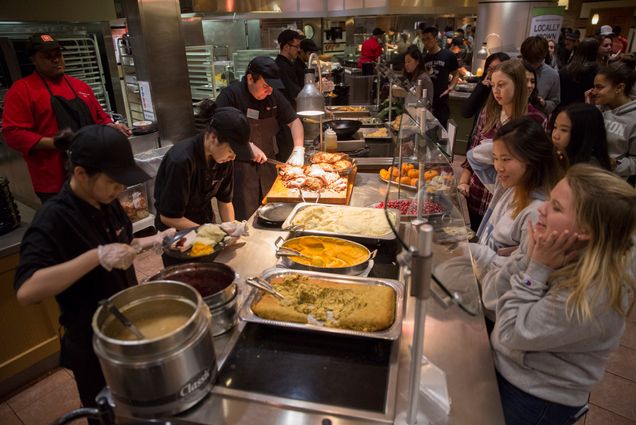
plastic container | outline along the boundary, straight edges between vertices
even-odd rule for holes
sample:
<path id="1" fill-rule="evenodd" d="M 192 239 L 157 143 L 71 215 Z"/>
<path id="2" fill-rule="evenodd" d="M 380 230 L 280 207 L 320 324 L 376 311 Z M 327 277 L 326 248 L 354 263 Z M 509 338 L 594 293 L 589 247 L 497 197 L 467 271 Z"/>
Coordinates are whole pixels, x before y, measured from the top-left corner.
<path id="1" fill-rule="evenodd" d="M 148 201 L 146 187 L 143 183 L 128 188 L 120 194 L 118 198 L 125 212 L 133 223 L 149 216 Z"/>
<path id="2" fill-rule="evenodd" d="M 337 150 L 338 145 L 336 132 L 330 128 L 328 128 L 325 132 L 325 143 L 327 152 L 336 152 Z"/>

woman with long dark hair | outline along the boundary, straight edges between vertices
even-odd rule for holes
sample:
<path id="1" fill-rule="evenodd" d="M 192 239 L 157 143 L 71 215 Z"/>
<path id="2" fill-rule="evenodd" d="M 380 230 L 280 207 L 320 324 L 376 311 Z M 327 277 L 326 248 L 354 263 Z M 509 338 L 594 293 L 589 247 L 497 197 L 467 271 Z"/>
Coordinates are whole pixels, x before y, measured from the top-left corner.
<path id="1" fill-rule="evenodd" d="M 552 141 L 555 146 L 562 165 L 566 168 L 578 163 L 591 163 L 609 171 L 611 170 L 605 126 L 603 116 L 599 109 L 592 105 L 581 103 L 575 103 L 558 111 L 552 131 Z"/>
<path id="2" fill-rule="evenodd" d="M 576 49 L 572 61 L 565 67 L 559 71 L 561 92 L 561 107 L 566 106 L 572 103 L 585 101 L 585 92 L 593 87 L 594 79 L 598 70 L 597 55 L 599 48 L 599 41 L 595 38 L 590 37 L 582 41 Z"/>
<path id="3" fill-rule="evenodd" d="M 425 69 L 423 60 L 424 56 L 420 50 L 415 45 L 411 45 L 407 50 L 404 57 L 404 77 L 406 77 L 406 88 L 411 88 L 417 85 L 419 81 L 423 89 L 427 90 L 427 98 L 429 105 L 432 105 L 434 92 L 434 85 L 428 73 Z"/>

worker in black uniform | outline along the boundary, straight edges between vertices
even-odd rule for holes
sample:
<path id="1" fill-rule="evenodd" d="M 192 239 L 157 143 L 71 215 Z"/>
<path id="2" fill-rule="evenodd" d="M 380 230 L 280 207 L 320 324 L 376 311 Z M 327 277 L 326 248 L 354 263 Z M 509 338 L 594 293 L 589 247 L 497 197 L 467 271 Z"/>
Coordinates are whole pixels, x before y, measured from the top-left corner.
<path id="1" fill-rule="evenodd" d="M 294 67 L 298 78 L 301 83 L 301 90 L 304 83 L 304 77 L 305 71 L 308 67 L 308 61 L 311 54 L 319 51 L 319 48 L 313 40 L 305 38 L 300 41 L 300 47 L 298 55 L 294 63 Z"/>
<path id="2" fill-rule="evenodd" d="M 155 183 L 155 206 L 158 213 L 155 222 L 157 229 L 172 227 L 180 230 L 215 222 L 210 199 L 217 198 L 221 222 L 234 221 L 235 215 L 232 202 L 233 194 L 233 170 L 234 159 L 252 161 L 252 151 L 249 144 L 250 128 L 246 117 L 238 110 L 232 107 L 218 107 L 212 100 L 205 100 L 199 107 L 199 117 L 205 117 L 209 122 L 205 132 L 175 144 L 165 155 L 159 168 Z"/>
<path id="3" fill-rule="evenodd" d="M 36 303 L 54 295 L 60 308 L 59 323 L 64 329 L 61 345 L 61 364 L 73 371 L 82 404 L 86 406 L 95 406 L 95 396 L 106 385 L 98 360 L 93 351 L 91 321 L 99 301 L 110 297 L 116 293 L 138 283 L 132 263 L 138 251 L 161 242 L 162 238 L 174 234 L 174 229 L 145 238 L 133 239 L 132 225 L 118 201 L 117 196 L 127 187 L 146 181 L 150 177 L 135 164 L 130 143 L 125 135 L 112 127 L 101 125 L 89 125 L 74 134 L 70 132 L 60 136 L 65 144 L 70 145 L 69 153 L 71 174 L 59 193 L 44 204 L 25 233 L 20 250 L 20 262 L 16 271 L 14 283 L 19 303 L 25 305 Z"/>
<path id="4" fill-rule="evenodd" d="M 261 56 L 251 60 L 247 67 L 245 77 L 239 82 L 235 82 L 221 91 L 216 100 L 219 107 L 230 106 L 237 108 L 246 116 L 250 126 L 252 147 L 254 157 L 252 161 L 236 160 L 234 164 L 234 183 L 235 191 L 233 201 L 236 219 L 241 220 L 247 219 L 256 211 L 262 199 L 268 192 L 276 177 L 276 169 L 272 164 L 264 164 L 268 157 L 274 157 L 278 151 L 275 138 L 281 127 L 286 126 L 290 127 L 294 147 L 287 162 L 292 165 L 302 166 L 304 162 L 304 134 L 302 125 L 294 110 L 279 89 L 283 88 L 278 67 L 272 58 Z"/>
<path id="5" fill-rule="evenodd" d="M 275 60 L 280 70 L 280 78 L 284 87 L 281 91 L 292 106 L 296 111 L 296 97 L 303 87 L 304 77 L 299 77 L 294 64 L 298 61 L 298 57 L 301 39 L 300 35 L 296 30 L 286 29 L 279 34 L 277 39 L 280 51 Z M 276 137 L 277 140 L 278 150 L 276 157 L 279 161 L 285 161 L 289 156 L 293 149 L 293 142 L 290 129 L 286 126 L 281 126 L 280 130 Z"/>

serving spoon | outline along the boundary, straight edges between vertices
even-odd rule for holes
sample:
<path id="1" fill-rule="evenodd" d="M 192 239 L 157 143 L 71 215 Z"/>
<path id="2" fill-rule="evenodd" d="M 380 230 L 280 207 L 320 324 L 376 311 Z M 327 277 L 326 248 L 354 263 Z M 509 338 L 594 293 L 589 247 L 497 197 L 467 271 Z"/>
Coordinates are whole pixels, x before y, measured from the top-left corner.
<path id="1" fill-rule="evenodd" d="M 101 306 L 102 305 L 115 316 L 115 318 L 121 322 L 139 341 L 146 338 L 137 327 L 113 304 L 108 300 L 103 300 L 99 302 Z"/>

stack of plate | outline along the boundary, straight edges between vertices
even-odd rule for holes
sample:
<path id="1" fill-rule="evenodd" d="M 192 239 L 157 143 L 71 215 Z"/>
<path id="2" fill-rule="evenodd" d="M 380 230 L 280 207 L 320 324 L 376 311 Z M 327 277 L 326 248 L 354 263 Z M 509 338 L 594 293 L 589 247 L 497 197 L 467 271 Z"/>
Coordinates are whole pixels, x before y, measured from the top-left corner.
<path id="1" fill-rule="evenodd" d="M 20 215 L 16 204 L 9 188 L 9 181 L 4 177 L 0 177 L 0 235 L 7 233 L 14 229 L 20 225 Z"/>

